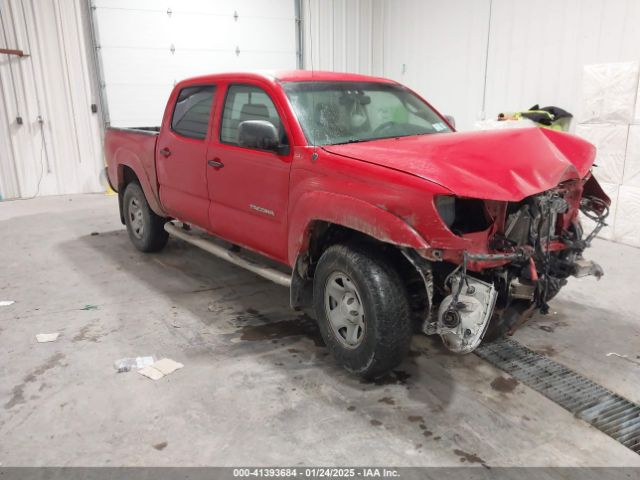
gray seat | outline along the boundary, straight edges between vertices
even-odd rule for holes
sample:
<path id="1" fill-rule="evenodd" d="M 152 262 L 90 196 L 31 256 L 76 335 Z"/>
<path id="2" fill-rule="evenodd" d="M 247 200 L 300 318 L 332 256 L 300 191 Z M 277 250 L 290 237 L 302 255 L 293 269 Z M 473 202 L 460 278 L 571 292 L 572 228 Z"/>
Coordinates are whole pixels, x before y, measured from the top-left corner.
<path id="1" fill-rule="evenodd" d="M 268 110 L 267 106 L 263 104 L 246 104 L 242 106 L 240 116 L 239 123 L 250 120 L 266 120 L 271 121 Z"/>

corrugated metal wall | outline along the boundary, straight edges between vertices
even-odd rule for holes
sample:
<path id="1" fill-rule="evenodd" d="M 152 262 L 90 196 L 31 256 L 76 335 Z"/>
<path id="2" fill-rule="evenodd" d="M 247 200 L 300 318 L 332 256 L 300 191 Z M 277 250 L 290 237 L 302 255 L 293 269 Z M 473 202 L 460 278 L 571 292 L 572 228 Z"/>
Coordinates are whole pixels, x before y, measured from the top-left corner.
<path id="1" fill-rule="evenodd" d="M 91 70 L 87 54 L 87 4 L 82 0 L 0 0 L 0 12 L 2 16 L 0 43 L 1 47 L 23 50 L 29 57 L 19 57 L 0 54 L 0 195 L 5 199 L 43 195 L 103 191 L 98 175 L 103 167 L 99 116 L 91 111 L 91 104 L 98 102 L 93 89 Z M 19 116 L 24 120 L 21 126 L 17 120 Z"/>
<path id="2" fill-rule="evenodd" d="M 640 1 L 632 0 L 454 0 L 446 2 L 434 0 L 363 0 L 355 1 L 333 0 L 303 0 L 305 27 L 305 60 L 307 68 L 325 69 L 380 75 L 398 80 L 417 90 L 443 112 L 455 116 L 459 129 L 470 129 L 482 115 L 488 38 L 488 59 L 486 73 L 486 117 L 491 118 L 500 112 L 525 109 L 536 103 L 558 105 L 578 114 L 583 64 L 640 60 Z"/>
<path id="3" fill-rule="evenodd" d="M 534 103 L 555 104 L 577 113 L 583 64 L 640 59 L 640 2 L 634 0 L 453 0 L 446 2 L 433 0 L 303 0 L 305 64 L 308 68 L 358 72 L 394 78 L 416 89 L 442 111 L 455 116 L 460 129 L 470 129 L 483 112 L 483 100 L 486 96 L 486 115 L 491 118 L 499 112 L 526 108 Z M 31 56 L 22 58 L 0 55 L 0 196 L 8 198 L 48 194 L 101 191 L 98 175 L 102 166 L 99 117 L 91 112 L 91 103 L 99 104 L 93 88 L 87 31 L 88 9 L 85 0 L 0 0 L 2 19 L 1 47 L 24 49 Z M 486 93 L 484 88 L 487 41 L 489 37 L 486 76 Z M 24 119 L 21 126 L 15 120 L 19 114 Z"/>
<path id="4" fill-rule="evenodd" d="M 302 12 L 304 56 L 304 65 L 306 69 L 353 72 L 381 76 L 384 72 L 384 0 L 302 0 Z"/>

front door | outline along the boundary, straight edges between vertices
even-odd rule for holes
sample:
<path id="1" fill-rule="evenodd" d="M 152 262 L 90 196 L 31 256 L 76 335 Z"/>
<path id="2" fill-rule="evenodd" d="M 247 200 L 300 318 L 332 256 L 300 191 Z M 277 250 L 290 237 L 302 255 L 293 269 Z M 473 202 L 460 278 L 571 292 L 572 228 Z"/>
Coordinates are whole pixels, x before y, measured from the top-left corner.
<path id="1" fill-rule="evenodd" d="M 280 143 L 287 144 L 288 138 L 278 110 L 268 93 L 256 84 L 230 84 L 227 88 L 221 119 L 216 139 L 209 145 L 207 176 L 211 202 L 209 218 L 212 232 L 232 242 L 249 248 L 283 262 L 287 261 L 287 209 L 291 153 L 281 155 L 275 152 L 241 146 L 238 141 L 239 124 L 247 120 L 265 120 L 271 122 L 280 133 Z"/>
<path id="2" fill-rule="evenodd" d="M 156 157 L 160 198 L 163 206 L 170 215 L 182 221 L 193 224 L 205 229 L 209 228 L 208 210 L 210 201 L 207 186 L 207 157 L 207 137 L 215 92 L 215 85 L 200 85 L 183 87 L 173 100 L 175 104 L 170 120 L 163 123 L 163 129 L 158 138 Z"/>

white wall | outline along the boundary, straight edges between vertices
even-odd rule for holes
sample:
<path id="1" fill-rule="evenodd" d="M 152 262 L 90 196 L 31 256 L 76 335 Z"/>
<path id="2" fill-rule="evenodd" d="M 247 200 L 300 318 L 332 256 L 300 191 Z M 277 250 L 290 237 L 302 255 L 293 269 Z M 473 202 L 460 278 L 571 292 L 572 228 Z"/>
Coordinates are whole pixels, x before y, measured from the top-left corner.
<path id="1" fill-rule="evenodd" d="M 445 2 L 430 0 L 422 1 L 392 0 L 384 2 L 385 34 L 384 57 L 384 76 L 398 80 L 420 93 L 442 113 L 453 115 L 456 119 L 458 128 L 465 129 L 471 128 L 474 120 L 480 114 L 485 62 L 489 0 L 452 0 Z"/>
<path id="2" fill-rule="evenodd" d="M 0 198 L 6 199 L 39 195 L 101 191 L 99 173 L 103 167 L 98 114 L 91 113 L 91 104 L 98 101 L 93 91 L 87 52 L 88 47 L 85 29 L 87 11 L 82 0 L 0 0 L 0 12 L 2 16 L 0 43 L 1 47 L 24 50 L 30 56 L 22 58 L 0 54 Z M 20 126 L 15 119 L 19 114 L 24 120 Z M 37 120 L 40 115 L 42 124 Z"/>
<path id="3" fill-rule="evenodd" d="M 506 110 L 527 108 L 537 102 L 563 107 L 579 115 L 583 66 L 596 63 L 608 63 L 640 59 L 640 3 L 636 0 L 539 0 L 532 2 L 521 0 L 494 0 L 489 59 L 487 99 L 487 111 L 492 114 L 502 109 Z"/>
<path id="4" fill-rule="evenodd" d="M 302 0 L 302 15 L 304 55 L 305 68 L 312 68 L 320 70 L 353 72 L 379 76 L 384 75 L 383 58 L 384 32 L 384 0 Z"/>
<path id="5" fill-rule="evenodd" d="M 185 78 L 219 72 L 271 69 L 295 69 L 297 64 L 295 9 L 294 0 L 177 0 L 169 1 L 147 0 L 94 0 L 97 41 L 104 80 L 104 88 L 110 125 L 123 127 L 156 126 L 160 124 L 166 101 L 175 83 Z"/>
<path id="6" fill-rule="evenodd" d="M 0 54 L 0 199 L 23 198 L 39 195 L 104 191 L 105 186 L 99 181 L 103 163 L 100 114 L 91 113 L 91 104 L 100 105 L 99 89 L 103 88 L 111 121 L 114 126 L 159 125 L 168 95 L 175 82 L 187 77 L 221 71 L 237 71 L 261 69 L 292 69 L 296 67 L 297 55 L 295 5 L 294 0 L 46 0 L 0 0 L 3 25 L 0 37 L 0 47 L 25 50 L 31 56 L 19 58 Z M 94 58 L 102 66 L 104 86 L 98 87 Z M 91 17 L 94 21 L 99 49 L 93 50 L 90 26 Z M 19 114 L 25 122 L 21 126 L 15 121 Z M 40 116 L 43 120 L 42 126 L 36 119 Z"/>
<path id="7" fill-rule="evenodd" d="M 333 70 L 375 74 L 395 79 L 415 89 L 441 111 L 455 116 L 459 129 L 470 129 L 482 113 L 485 58 L 489 28 L 489 9 L 491 4 L 491 21 L 487 71 L 486 116 L 491 119 L 500 112 L 527 109 L 535 103 L 559 106 L 578 114 L 582 68 L 586 64 L 640 59 L 640 0 L 450 0 L 446 2 L 427 0 L 303 0 L 305 25 L 305 66 Z M 309 43 L 314 43 L 312 60 Z"/>

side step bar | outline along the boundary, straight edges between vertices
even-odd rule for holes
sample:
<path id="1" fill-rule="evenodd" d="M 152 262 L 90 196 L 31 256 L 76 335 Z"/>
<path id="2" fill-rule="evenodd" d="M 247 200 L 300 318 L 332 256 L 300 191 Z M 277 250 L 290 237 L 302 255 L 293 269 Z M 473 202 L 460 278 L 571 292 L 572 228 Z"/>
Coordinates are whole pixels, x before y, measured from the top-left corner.
<path id="1" fill-rule="evenodd" d="M 200 248 L 214 255 L 235 265 L 250 271 L 260 276 L 277 284 L 287 287 L 291 287 L 291 276 L 285 273 L 270 267 L 264 266 L 241 257 L 235 254 L 235 253 L 199 236 L 194 235 L 170 222 L 164 224 L 164 229 L 170 234 L 184 241 Z"/>

